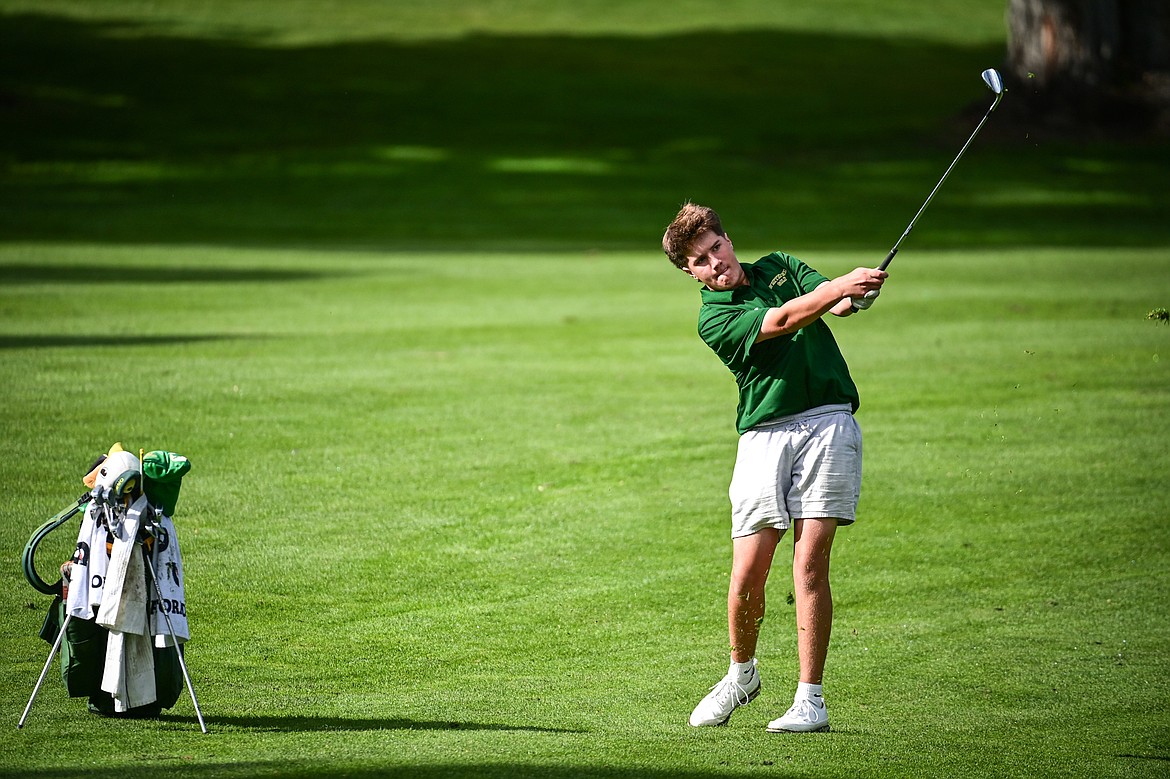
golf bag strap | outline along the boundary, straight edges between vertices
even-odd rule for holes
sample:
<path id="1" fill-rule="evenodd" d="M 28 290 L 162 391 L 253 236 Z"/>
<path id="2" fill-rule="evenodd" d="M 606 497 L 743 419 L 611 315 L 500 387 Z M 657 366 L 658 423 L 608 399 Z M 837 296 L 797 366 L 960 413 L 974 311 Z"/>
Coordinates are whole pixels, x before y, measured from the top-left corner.
<path id="1" fill-rule="evenodd" d="M 35 564 L 35 557 L 38 546 L 49 534 L 64 524 L 83 509 L 92 497 L 89 492 L 79 497 L 74 505 L 60 512 L 39 527 L 31 536 L 24 549 L 22 556 L 22 567 L 26 578 L 34 589 L 43 594 L 61 596 L 62 592 L 62 582 L 59 578 L 53 585 L 44 581 L 37 572 Z"/>

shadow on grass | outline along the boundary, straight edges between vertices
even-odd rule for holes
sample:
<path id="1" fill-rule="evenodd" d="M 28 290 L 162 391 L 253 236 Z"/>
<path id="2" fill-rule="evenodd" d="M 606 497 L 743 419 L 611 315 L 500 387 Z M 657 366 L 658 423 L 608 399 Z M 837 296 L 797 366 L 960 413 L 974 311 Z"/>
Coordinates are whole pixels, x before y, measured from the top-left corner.
<path id="1" fill-rule="evenodd" d="M 685 198 L 710 202 L 734 220 L 737 245 L 782 248 L 872 248 L 880 258 L 904 227 L 975 123 L 963 106 L 987 107 L 978 72 L 1002 60 L 1002 47 L 762 30 L 720 30 L 666 36 L 476 35 L 453 40 L 365 41 L 294 47 L 267 46 L 259 41 L 168 36 L 136 29 L 133 20 L 88 23 L 45 14 L 0 14 L 0 233 L 7 240 L 289 246 L 319 245 L 403 249 L 655 249 L 662 227 Z M 914 236 L 917 246 L 1152 245 L 1170 242 L 1170 198 L 1164 185 L 1170 152 L 1161 146 L 1049 147 L 1017 128 L 1009 133 L 989 125 Z"/>
<path id="2" fill-rule="evenodd" d="M 217 717 L 204 718 L 209 731 L 214 730 L 217 726 L 242 729 L 279 732 L 327 732 L 336 731 L 347 732 L 393 730 L 422 731 L 504 731 L 554 733 L 584 733 L 584 730 L 543 727 L 530 725 L 472 722 L 448 720 L 432 721 L 397 718 L 374 719 L 370 718 L 278 716 L 236 717 Z M 198 727 L 197 719 L 189 716 L 164 716 L 159 719 L 165 722 L 186 722 Z"/>
<path id="3" fill-rule="evenodd" d="M 0 284 L 12 285 L 25 284 L 120 284 L 147 282 L 154 284 L 208 283 L 230 283 L 247 282 L 267 283 L 318 280 L 327 275 L 319 272 L 283 269 L 237 268 L 170 267 L 154 266 L 147 268 L 131 266 L 95 265 L 38 265 L 16 263 L 0 265 Z"/>
<path id="4" fill-rule="evenodd" d="M 808 774 L 788 772 L 768 761 L 740 769 L 726 767 L 719 770 L 665 770 L 635 766 L 585 766 L 508 763 L 417 765 L 387 765 L 374 768 L 356 768 L 343 764 L 308 764 L 304 761 L 295 762 L 220 763 L 193 765 L 177 759 L 161 764 L 122 767 L 118 769 L 73 769 L 76 773 L 56 769 L 22 772 L 21 779 L 71 779 L 82 774 L 89 779 L 133 779 L 158 776 L 161 768 L 168 777 L 211 777 L 231 779 L 260 776 L 293 779 L 344 776 L 350 779 L 379 779 L 385 777 L 409 777 L 413 779 L 449 779 L 453 777 L 476 777 L 486 779 L 516 779 L 520 777 L 543 777 L 549 779 L 617 779 L 621 777 L 640 777 L 644 779 L 706 779 L 710 777 L 757 777 L 763 775 L 776 778 Z M 854 775 L 824 766 L 816 775 L 825 779 Z M 17 776 L 0 771 L 0 779 Z M 605 755 L 603 759 L 612 760 L 612 755 Z"/>
<path id="5" fill-rule="evenodd" d="M 254 339 L 258 336 L 220 335 L 215 334 L 195 335 L 117 335 L 103 334 L 81 335 L 59 335 L 30 334 L 26 335 L 0 335 L 0 350 L 75 347 L 123 347 L 173 345 L 191 343 L 237 340 L 243 338 Z"/>

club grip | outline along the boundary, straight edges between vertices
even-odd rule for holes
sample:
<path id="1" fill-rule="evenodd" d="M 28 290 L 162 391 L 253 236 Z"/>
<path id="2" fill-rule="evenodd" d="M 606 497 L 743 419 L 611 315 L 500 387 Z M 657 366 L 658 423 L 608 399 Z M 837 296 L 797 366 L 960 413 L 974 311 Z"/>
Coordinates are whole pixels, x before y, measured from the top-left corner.
<path id="1" fill-rule="evenodd" d="M 879 267 L 879 270 L 885 270 L 890 264 L 897 253 L 898 249 L 895 246 L 889 253 L 885 259 Z"/>

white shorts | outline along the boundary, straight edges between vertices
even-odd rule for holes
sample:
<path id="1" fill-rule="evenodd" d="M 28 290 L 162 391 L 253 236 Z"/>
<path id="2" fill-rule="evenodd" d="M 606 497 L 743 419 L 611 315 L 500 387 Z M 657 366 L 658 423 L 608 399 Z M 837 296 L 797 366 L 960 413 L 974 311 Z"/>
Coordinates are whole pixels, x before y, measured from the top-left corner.
<path id="1" fill-rule="evenodd" d="M 732 538 L 747 536 L 769 527 L 787 530 L 794 519 L 817 518 L 836 518 L 839 525 L 851 524 L 855 519 L 861 484 L 862 446 L 860 429 L 848 405 L 818 407 L 798 415 L 772 420 L 749 430 L 741 436 L 729 494 L 732 505 Z"/>

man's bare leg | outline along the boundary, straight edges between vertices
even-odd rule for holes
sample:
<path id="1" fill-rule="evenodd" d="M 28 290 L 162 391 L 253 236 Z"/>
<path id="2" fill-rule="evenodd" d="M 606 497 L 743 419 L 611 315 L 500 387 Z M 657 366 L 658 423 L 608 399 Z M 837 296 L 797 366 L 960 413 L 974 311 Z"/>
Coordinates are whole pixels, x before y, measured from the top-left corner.
<path id="1" fill-rule="evenodd" d="M 716 726 L 727 722 L 734 710 L 751 702 L 759 693 L 761 686 L 754 659 L 760 625 L 764 612 L 764 589 L 776 547 L 781 534 L 776 529 L 768 529 L 750 536 L 733 539 L 733 562 L 728 598 L 728 619 L 732 659 L 726 676 L 701 700 L 692 713 L 689 722 L 692 726 Z"/>
<path id="2" fill-rule="evenodd" d="M 820 685 L 822 682 L 832 626 L 833 608 L 829 576 L 830 555 L 837 524 L 836 519 L 806 519 L 794 521 L 794 545 L 793 576 L 798 638 L 798 653 L 800 664 L 800 682 Z"/>
<path id="3" fill-rule="evenodd" d="M 798 653 L 800 664 L 800 680 L 792 707 L 781 717 L 770 722 L 767 728 L 769 732 L 807 732 L 829 730 L 829 721 L 821 687 L 831 631 L 833 609 L 829 580 L 829 559 L 837 524 L 836 519 L 807 519 L 794 521 L 794 545 L 793 574 L 798 636 Z"/>
<path id="4" fill-rule="evenodd" d="M 733 539 L 733 563 L 728 598 L 728 619 L 732 661 L 740 663 L 750 662 L 755 655 L 760 627 L 765 611 L 765 586 L 776 548 L 783 532 L 773 528 L 768 528 L 751 535 Z"/>

